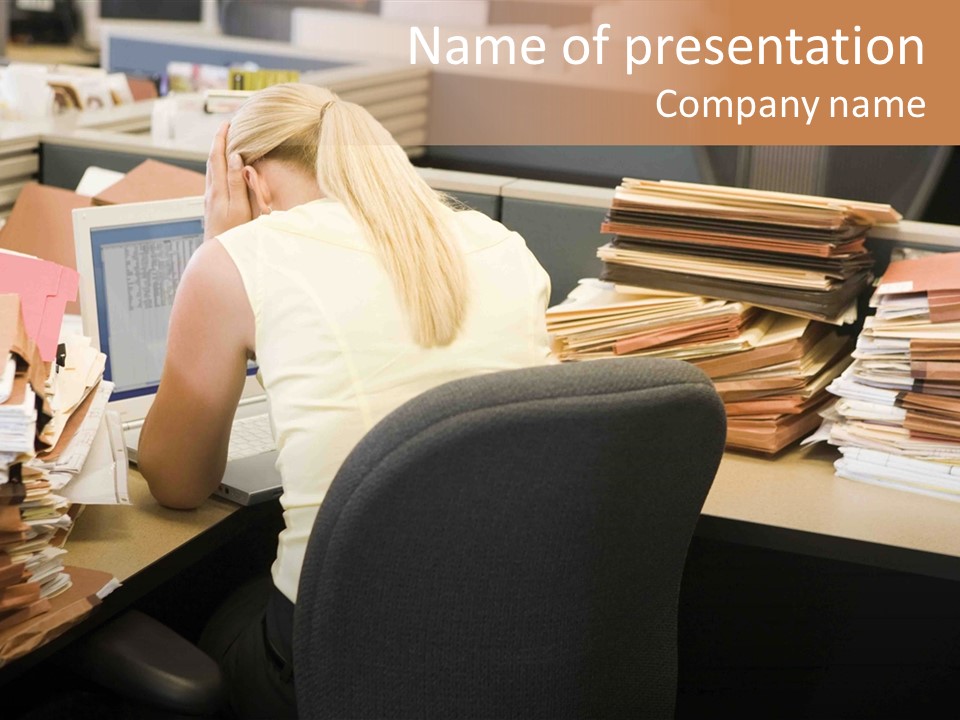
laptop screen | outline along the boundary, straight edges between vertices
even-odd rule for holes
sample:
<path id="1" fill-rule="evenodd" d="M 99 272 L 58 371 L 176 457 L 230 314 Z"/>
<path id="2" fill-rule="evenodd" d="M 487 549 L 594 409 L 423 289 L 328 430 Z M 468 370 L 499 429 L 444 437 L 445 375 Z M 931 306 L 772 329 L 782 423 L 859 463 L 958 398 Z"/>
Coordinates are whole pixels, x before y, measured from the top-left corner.
<path id="1" fill-rule="evenodd" d="M 176 290 L 188 260 L 203 241 L 203 220 L 199 218 L 95 228 L 90 230 L 101 351 L 107 354 L 105 378 L 115 383 L 114 400 L 154 394 L 159 384 L 166 349 L 168 325 Z"/>

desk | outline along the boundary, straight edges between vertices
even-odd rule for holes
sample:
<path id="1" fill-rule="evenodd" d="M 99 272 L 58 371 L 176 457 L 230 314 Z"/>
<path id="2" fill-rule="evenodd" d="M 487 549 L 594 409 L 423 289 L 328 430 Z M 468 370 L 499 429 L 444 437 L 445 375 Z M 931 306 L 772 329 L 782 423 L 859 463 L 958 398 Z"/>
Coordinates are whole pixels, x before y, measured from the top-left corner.
<path id="1" fill-rule="evenodd" d="M 100 54 L 98 50 L 85 48 L 72 44 L 55 45 L 47 44 L 15 43 L 8 43 L 6 50 L 6 56 L 11 61 L 54 65 L 65 64 L 97 67 L 100 61 Z"/>
<path id="2" fill-rule="evenodd" d="M 774 460 L 732 452 L 726 453 L 705 504 L 697 532 L 701 536 L 767 548 L 960 581 L 960 504 L 834 477 L 832 462 L 839 456 L 835 449 L 822 445 L 808 448 L 792 448 Z"/>
<path id="3" fill-rule="evenodd" d="M 774 459 L 726 452 L 707 500 L 696 532 L 701 536 L 789 552 L 816 556 L 957 580 L 960 576 L 960 504 L 834 478 L 832 463 L 837 451 L 822 445 L 807 449 L 793 448 Z M 66 545 L 70 564 L 111 572 L 124 583 L 87 621 L 36 652 L 0 670 L 0 686 L 123 609 L 273 510 L 270 503 L 245 509 L 215 497 L 195 511 L 173 511 L 157 506 L 138 472 L 130 470 L 130 490 L 133 506 L 88 506 L 80 517 Z"/>
<path id="4" fill-rule="evenodd" d="M 160 507 L 150 494 L 146 483 L 137 471 L 131 469 L 128 482 L 132 507 L 120 506 L 87 506 L 77 520 L 66 544 L 68 564 L 108 572 L 124 583 L 150 568 L 163 559 L 237 513 L 242 507 L 216 497 L 211 498 L 195 511 L 177 511 Z"/>
<path id="5" fill-rule="evenodd" d="M 28 669 L 124 610 L 148 593 L 201 558 L 217 549 L 248 527 L 277 511 L 275 502 L 251 507 L 242 507 L 213 496 L 195 511 L 176 511 L 160 507 L 150 494 L 145 482 L 138 472 L 132 469 L 129 473 L 129 489 L 132 506 L 88 506 L 77 520 L 66 544 L 68 565 L 91 568 L 111 573 L 123 583 L 88 619 L 46 645 L 0 669 L 0 686 L 7 684 Z"/>

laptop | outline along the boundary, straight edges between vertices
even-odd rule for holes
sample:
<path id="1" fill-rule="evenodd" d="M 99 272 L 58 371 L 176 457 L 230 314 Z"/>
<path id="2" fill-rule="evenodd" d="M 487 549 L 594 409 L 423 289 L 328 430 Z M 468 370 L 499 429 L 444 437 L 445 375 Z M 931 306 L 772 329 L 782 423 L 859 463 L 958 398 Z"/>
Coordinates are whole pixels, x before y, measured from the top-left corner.
<path id="1" fill-rule="evenodd" d="M 116 385 L 109 406 L 120 415 L 130 462 L 136 464 L 140 431 L 158 388 L 166 347 L 168 326 L 175 292 L 188 260 L 203 241 L 203 197 L 167 201 L 138 203 L 76 209 L 73 214 L 77 265 L 81 280 L 80 296 L 83 331 L 107 356 L 104 377 Z M 281 495 L 280 475 L 275 468 L 276 453 L 264 393 L 254 376 L 257 368 L 251 365 L 234 421 L 225 473 L 216 494 L 245 505 L 267 501 Z"/>

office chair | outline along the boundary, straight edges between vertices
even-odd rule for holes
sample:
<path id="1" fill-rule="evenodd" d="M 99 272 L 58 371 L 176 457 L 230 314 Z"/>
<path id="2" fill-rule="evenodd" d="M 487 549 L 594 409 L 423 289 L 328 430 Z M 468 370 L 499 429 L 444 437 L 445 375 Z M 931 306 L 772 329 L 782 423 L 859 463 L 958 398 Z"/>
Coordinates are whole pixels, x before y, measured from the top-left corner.
<path id="1" fill-rule="evenodd" d="M 679 588 L 688 546 L 721 456 L 725 435 L 725 412 L 709 380 L 694 367 L 677 361 L 626 359 L 498 373 L 450 383 L 414 399 L 384 420 L 360 443 L 341 468 L 321 508 L 308 545 L 295 613 L 294 662 L 300 718 L 553 718 L 670 717 L 674 713 L 677 673 L 677 616 Z"/>
<path id="2" fill-rule="evenodd" d="M 345 461 L 321 507 L 307 549 L 295 612 L 294 653 L 297 698 L 300 718 L 662 718 L 674 715 L 677 677 L 677 617 L 680 583 L 688 546 L 724 447 L 725 411 L 709 379 L 695 367 L 677 361 L 625 359 L 510 371 L 451 382 L 410 401 L 373 428 Z M 124 616 L 88 641 L 83 657 L 96 666 L 97 680 L 121 694 L 182 714 L 210 714 L 219 685 L 196 661 L 203 687 L 191 687 L 190 673 L 168 676 L 186 654 L 182 646 L 165 653 L 154 620 Z M 167 667 L 151 681 L 151 657 Z"/>

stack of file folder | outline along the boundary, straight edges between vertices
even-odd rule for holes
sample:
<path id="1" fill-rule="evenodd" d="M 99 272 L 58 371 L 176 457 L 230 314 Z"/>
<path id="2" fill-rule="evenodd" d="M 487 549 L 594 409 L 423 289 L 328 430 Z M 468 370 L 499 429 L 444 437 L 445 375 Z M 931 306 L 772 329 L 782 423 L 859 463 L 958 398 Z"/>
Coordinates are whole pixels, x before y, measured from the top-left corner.
<path id="1" fill-rule="evenodd" d="M 0 478 L 0 629 L 25 621 L 48 610 L 52 599 L 70 587 L 70 576 L 64 572 L 63 559 L 64 552 L 56 543 L 57 534 L 69 528 L 68 500 L 54 493 L 45 471 L 29 465 L 42 443 L 40 437 L 53 415 L 46 397 L 47 368 L 33 339 L 28 336 L 24 325 L 19 295 L 0 295 L 0 359 L 5 364 L 0 380 L 0 467 L 2 471 Z"/>
<path id="2" fill-rule="evenodd" d="M 857 298 L 870 285 L 873 261 L 865 245 L 867 231 L 876 223 L 898 222 L 901 216 L 888 205 L 675 182 L 625 179 L 618 189 L 602 230 L 616 237 L 597 252 L 604 264 L 602 279 L 618 284 L 701 295 L 733 301 L 835 324 L 855 321 Z"/>
<path id="3" fill-rule="evenodd" d="M 960 252 L 892 263 L 870 300 L 877 314 L 867 318 L 854 353 L 855 362 L 828 388 L 839 399 L 815 439 L 825 439 L 839 447 L 843 457 L 835 463 L 838 476 L 960 501 Z"/>
<path id="4" fill-rule="evenodd" d="M 850 340 L 827 324 L 758 308 L 744 303 L 666 291 L 616 285 L 598 280 L 583 280 L 563 303 L 547 311 L 547 325 L 553 339 L 555 355 L 562 361 L 638 356 L 681 359 L 701 367 L 714 381 L 728 415 L 727 446 L 773 454 L 812 431 L 820 424 L 819 410 L 832 399 L 825 388 L 849 363 Z"/>
<path id="5" fill-rule="evenodd" d="M 39 622 L 37 633 L 56 632 L 72 617 L 61 613 L 51 622 L 40 622 L 47 612 L 66 602 L 76 571 L 65 569 L 63 544 L 73 521 L 69 483 L 83 474 L 85 463 L 102 420 L 112 386 L 102 381 L 106 358 L 84 337 L 71 337 L 60 343 L 62 321 L 67 304 L 76 300 L 78 278 L 75 270 L 22 254 L 0 252 L 0 489 L 0 640 L 0 663 L 24 648 L 10 637 L 18 637 L 14 629 L 28 622 Z"/>

